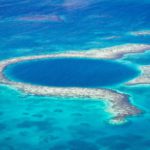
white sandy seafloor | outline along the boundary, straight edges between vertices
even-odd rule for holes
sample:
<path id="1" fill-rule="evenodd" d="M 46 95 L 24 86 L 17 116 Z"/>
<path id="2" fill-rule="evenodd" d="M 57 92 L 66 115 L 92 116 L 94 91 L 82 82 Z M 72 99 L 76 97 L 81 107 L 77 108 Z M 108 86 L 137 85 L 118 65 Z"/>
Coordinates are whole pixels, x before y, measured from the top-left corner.
<path id="1" fill-rule="evenodd" d="M 104 88 L 97 88 L 93 89 L 89 88 L 76 88 L 74 87 L 70 88 L 41 86 L 32 85 L 27 83 L 18 82 L 7 79 L 3 73 L 4 70 L 8 65 L 23 61 L 28 61 L 36 59 L 50 58 L 69 57 L 73 57 L 77 58 L 80 57 L 84 58 L 105 59 L 116 59 L 114 60 L 121 58 L 127 54 L 140 53 L 150 50 L 150 45 L 140 44 L 128 44 L 124 45 L 117 46 L 101 49 L 94 49 L 86 51 L 77 51 L 79 52 L 71 51 L 63 53 L 59 53 L 44 55 L 31 56 L 19 57 L 14 58 L 1 61 L 0 64 L 0 82 L 3 84 L 12 86 L 27 93 L 38 95 L 54 96 L 63 97 L 69 97 L 90 98 L 100 100 L 105 100 L 108 104 L 108 105 L 105 111 L 109 112 L 113 117 L 109 120 L 110 123 L 115 124 L 121 124 L 126 122 L 128 117 L 133 116 L 135 116 L 141 113 L 142 111 L 131 103 L 129 97 L 131 96 L 129 95 L 116 90 Z M 149 74 L 150 66 L 142 66 L 141 68 L 140 66 L 141 74 L 138 78 L 132 80 L 127 83 L 128 86 L 139 84 L 149 84 L 150 82 L 150 78 Z"/>

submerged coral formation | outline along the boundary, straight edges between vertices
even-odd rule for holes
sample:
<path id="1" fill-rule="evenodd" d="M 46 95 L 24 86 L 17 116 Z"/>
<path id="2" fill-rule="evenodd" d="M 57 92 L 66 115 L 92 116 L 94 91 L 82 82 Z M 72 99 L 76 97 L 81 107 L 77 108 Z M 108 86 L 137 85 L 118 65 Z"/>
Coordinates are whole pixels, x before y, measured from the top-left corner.
<path id="1" fill-rule="evenodd" d="M 146 66 L 142 66 L 140 67 L 141 73 L 141 75 L 139 77 L 132 80 L 126 83 L 129 85 L 145 84 L 150 84 L 150 65 L 144 65 Z"/>
<path id="2" fill-rule="evenodd" d="M 113 118 L 109 121 L 112 123 L 118 124 L 126 121 L 126 117 L 132 116 L 141 113 L 141 110 L 140 110 L 134 106 L 129 102 L 129 95 L 127 95 L 123 93 L 109 89 L 99 88 L 77 88 L 71 87 L 73 88 L 53 87 L 36 85 L 32 85 L 27 83 L 13 81 L 6 78 L 3 72 L 6 67 L 11 64 L 13 64 L 19 62 L 33 60 L 38 59 L 51 58 L 74 57 L 76 58 L 81 57 L 86 58 L 107 59 L 116 59 L 130 53 L 139 53 L 150 49 L 150 45 L 138 44 L 126 44 L 128 45 L 118 46 L 102 49 L 97 49 L 86 51 L 75 52 L 71 51 L 70 52 L 54 54 L 44 55 L 31 56 L 14 58 L 12 59 L 4 60 L 0 62 L 0 82 L 4 84 L 13 86 L 28 93 L 39 95 L 57 96 L 62 97 L 79 97 L 84 98 L 86 97 L 94 99 L 103 100 L 107 101 L 108 103 L 107 111 L 113 115 Z M 128 83 L 136 84 L 134 83 L 149 83 L 149 67 L 148 67 L 143 66 L 142 69 L 144 71 L 144 75 Z"/>

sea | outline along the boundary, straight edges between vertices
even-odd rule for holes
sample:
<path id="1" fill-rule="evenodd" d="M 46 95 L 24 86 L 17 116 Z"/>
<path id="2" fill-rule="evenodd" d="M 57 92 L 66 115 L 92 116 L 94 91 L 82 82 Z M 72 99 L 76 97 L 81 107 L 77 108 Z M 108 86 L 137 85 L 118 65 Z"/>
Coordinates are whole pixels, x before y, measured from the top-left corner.
<path id="1" fill-rule="evenodd" d="M 114 125 L 107 123 L 111 116 L 106 110 L 107 104 L 102 101 L 86 98 L 66 98 L 31 95 L 17 89 L 11 86 L 0 84 L 0 150 L 150 150 L 150 85 L 144 85 L 128 86 L 121 82 L 131 77 L 124 77 L 116 84 L 108 85 L 112 90 L 116 90 L 130 95 L 130 102 L 143 111 L 142 114 L 129 118 L 127 123 L 120 125 Z M 136 35 L 132 32 L 143 31 L 150 31 L 150 1 L 148 0 L 67 0 L 0 0 L 0 60 L 10 59 L 16 57 L 60 53 L 68 51 L 87 51 L 93 49 L 102 49 L 108 47 L 117 46 L 127 44 L 150 44 L 150 34 L 142 35 Z M 127 63 L 134 68 L 127 70 L 135 77 L 136 69 L 143 65 L 150 65 L 150 52 L 144 52 L 146 53 L 127 55 L 118 61 Z M 127 69 L 126 65 L 117 63 L 123 72 Z M 121 78 L 116 78 L 117 74 L 115 72 L 113 79 L 119 80 Z M 25 69 L 21 68 L 20 72 L 15 72 L 20 75 Z M 72 62 L 72 64 L 78 71 L 78 66 Z M 84 87 L 88 85 L 87 78 L 84 83 Z M 64 59 L 61 64 L 68 63 Z M 33 70 L 30 65 L 28 70 Z M 29 74 L 33 79 L 33 74 Z M 100 71 L 94 74 L 100 74 Z M 81 82 L 77 85 L 80 86 Z M 27 82 L 31 82 L 29 79 Z"/>

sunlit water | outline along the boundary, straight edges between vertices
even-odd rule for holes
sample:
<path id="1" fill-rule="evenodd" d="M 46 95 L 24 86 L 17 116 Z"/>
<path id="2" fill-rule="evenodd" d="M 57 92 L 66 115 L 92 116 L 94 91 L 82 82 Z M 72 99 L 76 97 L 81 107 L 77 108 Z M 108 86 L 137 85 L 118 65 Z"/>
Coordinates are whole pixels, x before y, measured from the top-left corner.
<path id="1" fill-rule="evenodd" d="M 78 99 L 73 99 L 50 97 L 44 97 L 29 95 L 10 87 L 1 85 L 0 88 L 0 150 L 76 150 L 150 150 L 150 104 L 149 100 L 150 94 L 150 86 L 143 86 L 129 87 L 122 85 L 116 86 L 112 86 L 113 89 L 117 89 L 131 95 L 130 100 L 134 104 L 143 110 L 143 114 L 139 116 L 130 118 L 127 124 L 116 126 L 111 125 L 107 122 L 110 115 L 103 110 L 107 105 L 99 101 Z M 9 0 L 0 0 L 0 59 L 12 58 L 13 57 L 35 55 L 66 51 L 67 50 L 82 50 L 94 48 L 100 48 L 129 43 L 141 43 L 150 44 L 150 36 L 132 36 L 129 31 L 148 30 L 150 25 L 149 19 L 150 13 L 150 4 L 149 0 L 118 0 L 114 1 L 108 0 L 92 0 L 82 1 L 78 0 L 75 2 L 71 0 L 58 0 L 54 1 L 46 0 L 33 0 L 29 1 Z M 138 64 L 150 64 L 149 57 L 149 53 L 125 57 L 124 60 Z"/>

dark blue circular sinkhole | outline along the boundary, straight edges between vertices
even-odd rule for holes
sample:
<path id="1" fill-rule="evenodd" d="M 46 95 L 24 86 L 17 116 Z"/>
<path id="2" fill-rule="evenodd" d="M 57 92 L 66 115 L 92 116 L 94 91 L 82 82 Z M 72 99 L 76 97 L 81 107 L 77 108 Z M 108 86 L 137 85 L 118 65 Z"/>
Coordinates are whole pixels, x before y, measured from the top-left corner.
<path id="1" fill-rule="evenodd" d="M 52 58 L 50 59 L 40 59 L 21 62 L 14 64 L 8 66 L 5 70 L 5 74 L 9 79 L 17 81 L 25 82 L 33 84 L 40 85 L 59 87 L 96 87 L 109 86 L 127 81 L 128 80 L 137 76 L 139 73 L 135 68 L 115 62 L 116 61 L 100 60 L 95 59 L 77 58 Z"/>

